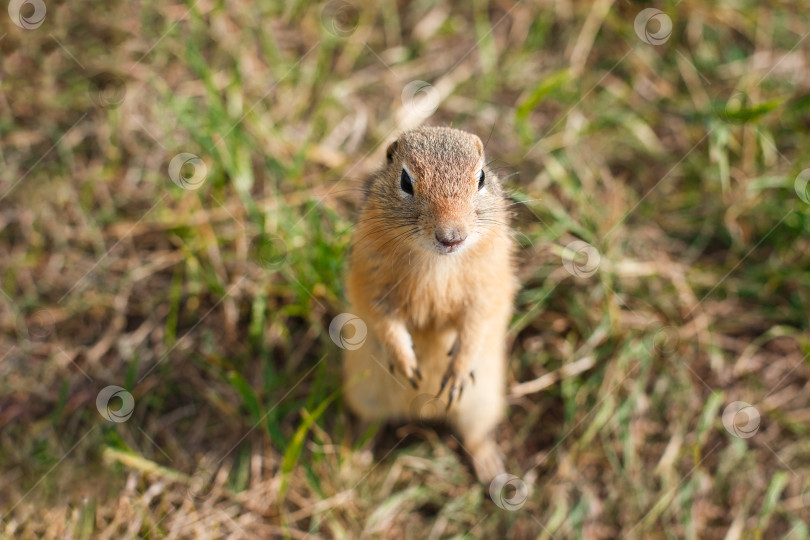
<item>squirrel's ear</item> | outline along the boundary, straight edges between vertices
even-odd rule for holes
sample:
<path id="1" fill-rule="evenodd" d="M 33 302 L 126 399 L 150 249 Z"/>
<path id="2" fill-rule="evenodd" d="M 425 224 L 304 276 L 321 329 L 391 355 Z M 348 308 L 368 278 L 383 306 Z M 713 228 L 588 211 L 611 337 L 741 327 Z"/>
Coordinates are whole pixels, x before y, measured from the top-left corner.
<path id="1" fill-rule="evenodd" d="M 479 151 L 482 156 L 484 155 L 484 146 L 480 138 L 476 136 L 475 139 L 475 143 Z"/>
<path id="2" fill-rule="evenodd" d="M 394 154 L 396 150 L 398 144 L 396 140 L 394 142 L 390 144 L 386 151 L 386 156 L 388 163 L 392 163 L 393 161 Z"/>

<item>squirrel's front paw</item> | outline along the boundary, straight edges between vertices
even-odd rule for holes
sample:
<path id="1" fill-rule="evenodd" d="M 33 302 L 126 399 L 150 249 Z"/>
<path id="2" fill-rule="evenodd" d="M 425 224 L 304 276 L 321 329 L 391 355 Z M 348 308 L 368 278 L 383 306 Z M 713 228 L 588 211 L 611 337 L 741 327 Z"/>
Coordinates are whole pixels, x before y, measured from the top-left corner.
<path id="1" fill-rule="evenodd" d="M 440 388 L 437 397 L 441 395 L 445 388 L 449 383 L 449 390 L 447 407 L 448 411 L 457 395 L 460 401 L 466 382 L 467 378 L 470 382 L 475 383 L 475 371 L 459 362 L 455 361 L 451 361 L 442 379 Z"/>
<path id="2" fill-rule="evenodd" d="M 398 370 L 402 372 L 411 384 L 414 389 L 418 389 L 419 385 L 423 378 L 422 374 L 417 363 L 415 355 L 411 354 L 412 355 L 402 356 L 400 355 L 394 356 L 389 365 L 389 370 L 392 376 L 395 376 L 395 370 Z"/>

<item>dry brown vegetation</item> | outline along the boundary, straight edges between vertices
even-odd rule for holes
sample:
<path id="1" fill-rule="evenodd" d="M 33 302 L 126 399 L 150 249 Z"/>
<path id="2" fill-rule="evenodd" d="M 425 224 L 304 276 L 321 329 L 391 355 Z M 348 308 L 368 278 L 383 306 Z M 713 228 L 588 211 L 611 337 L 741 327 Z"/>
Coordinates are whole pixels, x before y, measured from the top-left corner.
<path id="1" fill-rule="evenodd" d="M 808 538 L 810 465 L 808 368 L 810 285 L 810 194 L 802 171 L 810 167 L 810 14 L 802 1 L 736 2 L 508 1 L 322 4 L 253 2 L 109 3 L 47 1 L 43 25 L 26 31 L 0 12 L 0 532 L 2 538 L 360 538 Z M 342 269 L 361 183 L 397 132 L 421 123 L 454 125 L 480 134 L 513 195 L 522 284 L 513 322 L 508 420 L 497 433 L 510 470 L 529 490 L 520 509 L 504 510 L 475 482 L 453 436 L 425 425 L 380 427 L 378 433 L 356 434 L 339 394 L 339 350 L 328 336 L 329 321 L 342 310 Z M 132 415 L 122 423 L 106 421 L 95 407 L 98 394 L 107 385 L 119 385 L 134 396 Z M 641 40 L 633 21 L 647 7 L 657 7 L 672 23 L 672 33 L 657 46 Z M 208 171 L 191 190 L 169 179 L 170 161 L 183 151 L 200 157 Z M 736 401 L 749 402 L 762 418 L 750 437 L 733 436 L 722 413 Z M 411 100 L 402 92 L 415 80 L 431 85 Z M 578 239 L 593 247 L 577 256 L 565 248 Z"/>

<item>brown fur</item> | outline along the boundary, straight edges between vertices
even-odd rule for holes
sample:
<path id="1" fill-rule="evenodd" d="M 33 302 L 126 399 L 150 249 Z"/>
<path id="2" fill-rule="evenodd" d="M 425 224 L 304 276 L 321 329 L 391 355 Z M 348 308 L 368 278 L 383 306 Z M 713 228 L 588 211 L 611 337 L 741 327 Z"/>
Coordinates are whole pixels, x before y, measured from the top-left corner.
<path id="1" fill-rule="evenodd" d="M 353 312 L 365 322 L 370 332 L 364 346 L 344 354 L 344 378 L 348 405 L 364 420 L 429 418 L 447 421 L 461 436 L 481 481 L 488 481 L 503 469 L 491 432 L 503 415 L 506 356 L 505 337 L 517 286 L 512 261 L 513 248 L 503 192 L 498 178 L 485 167 L 483 145 L 477 136 L 450 128 L 422 128 L 406 132 L 388 148 L 388 163 L 368 181 L 366 199 L 353 240 L 346 291 Z M 443 382 L 448 386 L 441 392 L 443 403 L 452 402 L 449 407 L 423 409 L 425 394 L 438 395 Z M 412 172 L 413 196 L 400 188 L 403 166 Z M 439 240 L 450 235 L 466 238 L 454 252 Z M 478 173 L 484 168 L 484 189 L 479 190 Z M 364 372 L 369 374 L 367 379 L 356 382 Z"/>

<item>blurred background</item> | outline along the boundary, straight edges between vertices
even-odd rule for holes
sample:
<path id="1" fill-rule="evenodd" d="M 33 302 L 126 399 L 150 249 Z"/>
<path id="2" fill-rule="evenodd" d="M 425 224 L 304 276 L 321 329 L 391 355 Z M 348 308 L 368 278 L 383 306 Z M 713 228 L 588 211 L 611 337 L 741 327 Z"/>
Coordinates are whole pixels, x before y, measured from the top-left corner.
<path id="1" fill-rule="evenodd" d="M 810 500 L 809 310 L 810 304 L 810 5 L 798 0 L 674 1 L 570 0 L 441 2 L 112 2 L 11 0 L 0 15 L 0 489 L 1 538 L 807 538 Z M 354 433 L 340 393 L 340 349 L 328 336 L 329 323 L 345 309 L 341 280 L 364 177 L 383 162 L 385 148 L 401 131 L 420 125 L 450 125 L 478 133 L 511 195 L 521 284 L 510 332 L 509 411 L 497 434 L 512 479 L 492 489 L 477 485 L 455 438 L 430 426 L 379 427 L 362 437 Z"/>

